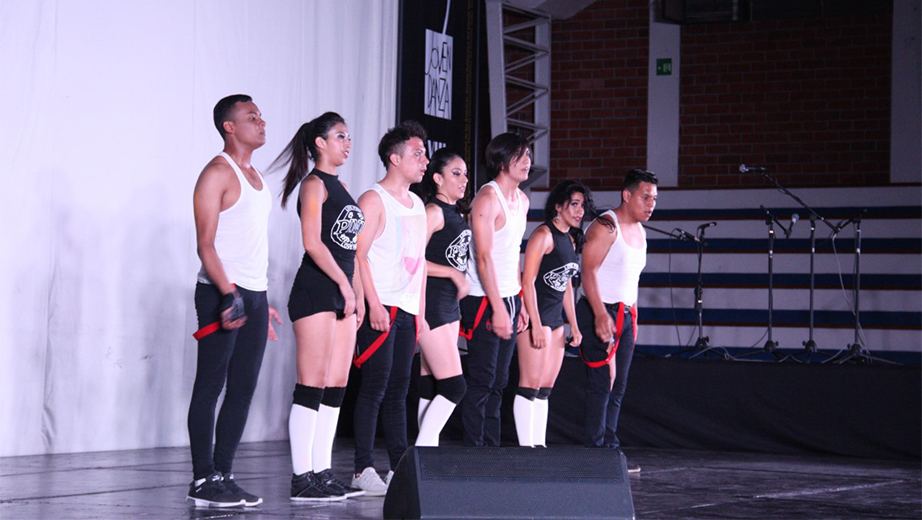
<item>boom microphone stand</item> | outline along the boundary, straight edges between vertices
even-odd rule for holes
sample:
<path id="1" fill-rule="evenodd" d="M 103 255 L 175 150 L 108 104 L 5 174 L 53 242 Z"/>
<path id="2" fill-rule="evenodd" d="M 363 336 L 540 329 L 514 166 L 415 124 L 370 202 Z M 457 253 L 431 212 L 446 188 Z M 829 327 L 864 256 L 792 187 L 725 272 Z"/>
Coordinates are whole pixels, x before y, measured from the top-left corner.
<path id="1" fill-rule="evenodd" d="M 855 216 L 842 222 L 835 226 L 832 240 L 835 240 L 837 232 L 850 224 L 854 225 L 855 233 L 854 237 L 855 259 L 853 277 L 853 292 L 854 342 L 847 346 L 848 352 L 841 356 L 836 356 L 829 361 L 839 364 L 854 360 L 855 361 L 868 363 L 873 361 L 896 364 L 888 360 L 872 356 L 860 343 L 860 334 L 860 274 L 861 238 L 861 226 L 862 214 L 867 210 L 863 210 Z"/>
<path id="2" fill-rule="evenodd" d="M 697 274 L 695 292 L 695 310 L 697 315 L 697 319 L 696 323 L 698 331 L 698 338 L 694 347 L 690 349 L 683 349 L 675 354 L 680 355 L 692 350 L 700 349 L 703 352 L 710 350 L 708 346 L 709 337 L 703 335 L 703 300 L 702 295 L 703 291 L 702 270 L 703 249 L 706 244 L 704 241 L 704 231 L 706 228 L 717 224 L 715 221 L 699 226 L 697 231 L 697 235 L 693 235 L 681 229 L 677 228 L 671 232 L 663 230 L 644 224 L 645 228 L 651 231 L 657 232 L 676 239 L 686 241 L 692 241 L 696 243 L 697 255 Z"/>

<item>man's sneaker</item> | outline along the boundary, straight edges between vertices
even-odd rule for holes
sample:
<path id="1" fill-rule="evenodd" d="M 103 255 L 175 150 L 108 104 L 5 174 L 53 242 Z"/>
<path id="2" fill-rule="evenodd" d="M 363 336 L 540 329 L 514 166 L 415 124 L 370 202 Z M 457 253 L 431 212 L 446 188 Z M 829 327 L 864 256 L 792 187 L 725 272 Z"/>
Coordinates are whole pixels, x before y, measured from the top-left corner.
<path id="1" fill-rule="evenodd" d="M 214 472 L 205 479 L 201 484 L 197 485 L 194 481 L 190 485 L 189 493 L 185 501 L 192 501 L 196 507 L 230 507 L 241 506 L 244 502 L 241 497 L 229 491 L 225 486 L 223 482 L 223 476 L 218 472 Z"/>
<path id="2" fill-rule="evenodd" d="M 641 469 L 639 465 L 627 463 L 628 473 L 631 474 L 635 474 L 640 473 Z"/>
<path id="3" fill-rule="evenodd" d="M 394 470 L 389 470 L 387 474 L 384 479 L 384 483 L 388 488 L 392 480 L 394 474 Z"/>
<path id="4" fill-rule="evenodd" d="M 315 474 L 318 480 L 328 488 L 329 488 L 342 493 L 347 498 L 362 496 L 366 494 L 366 492 L 360 489 L 348 485 L 337 478 L 335 476 L 330 468 L 329 468 Z"/>
<path id="5" fill-rule="evenodd" d="M 243 505 L 249 507 L 257 506 L 263 502 L 262 498 L 244 491 L 240 486 L 236 484 L 233 473 L 224 475 L 223 483 L 227 491 L 243 500 Z"/>
<path id="6" fill-rule="evenodd" d="M 323 485 L 312 471 L 297 475 L 292 475 L 291 492 L 291 501 L 304 501 L 323 502 L 340 501 L 346 498 L 343 493 L 337 493 Z"/>
<path id="7" fill-rule="evenodd" d="M 387 486 L 376 472 L 373 467 L 367 467 L 359 476 L 353 476 L 352 483 L 352 487 L 364 490 L 367 496 L 385 496 L 387 491 Z"/>

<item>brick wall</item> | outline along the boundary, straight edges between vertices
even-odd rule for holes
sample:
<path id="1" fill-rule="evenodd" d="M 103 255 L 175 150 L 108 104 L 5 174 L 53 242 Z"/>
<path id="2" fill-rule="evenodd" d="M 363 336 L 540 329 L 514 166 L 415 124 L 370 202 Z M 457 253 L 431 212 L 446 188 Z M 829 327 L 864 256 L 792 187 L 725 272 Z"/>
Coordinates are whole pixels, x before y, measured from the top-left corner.
<path id="1" fill-rule="evenodd" d="M 681 187 L 717 187 L 764 186 L 766 181 L 757 175 L 739 175 L 739 163 L 765 165 L 778 174 L 779 181 L 789 186 L 885 185 L 889 183 L 890 103 L 892 18 L 891 14 L 821 19 L 683 26 L 682 30 L 679 183 Z M 552 25 L 552 91 L 551 184 L 565 178 L 581 179 L 595 189 L 616 188 L 626 170 L 647 164 L 648 1 L 634 0 L 599 0 L 569 20 L 555 20 Z"/>
<path id="2" fill-rule="evenodd" d="M 624 173 L 631 168 L 645 166 L 646 158 L 649 9 L 647 0 L 599 0 L 569 20 L 555 20 L 552 24 L 551 159 L 550 172 L 552 184 L 566 178 L 580 179 L 592 188 L 607 189 L 619 187 Z"/>
<path id="3" fill-rule="evenodd" d="M 688 26 L 682 28 L 679 183 L 682 187 L 717 187 L 767 184 L 759 175 L 739 175 L 740 162 L 768 166 L 785 186 L 881 185 L 889 183 L 891 61 L 892 15 Z"/>

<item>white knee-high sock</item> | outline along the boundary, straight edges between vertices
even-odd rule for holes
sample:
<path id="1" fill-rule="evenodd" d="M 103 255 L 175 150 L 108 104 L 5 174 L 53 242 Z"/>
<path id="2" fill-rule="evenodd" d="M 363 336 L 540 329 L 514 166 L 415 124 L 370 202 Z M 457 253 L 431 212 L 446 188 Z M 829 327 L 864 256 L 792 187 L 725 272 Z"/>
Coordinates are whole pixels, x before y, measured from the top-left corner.
<path id="1" fill-rule="evenodd" d="M 440 433 L 447 422 L 456 406 L 453 402 L 441 395 L 437 395 L 428 406 L 424 417 L 422 417 L 418 436 L 416 442 L 416 446 L 428 446 L 435 447 L 439 445 L 439 437 Z"/>
<path id="2" fill-rule="evenodd" d="M 516 395 L 514 399 L 513 408 L 516 430 L 520 446 L 534 446 L 534 421 L 535 409 L 534 402 L 521 395 Z"/>
<path id="3" fill-rule="evenodd" d="M 534 404 L 534 420 L 533 441 L 535 446 L 546 446 L 546 435 L 549 407 L 549 403 L 547 399 L 535 399 Z"/>
<path id="4" fill-rule="evenodd" d="M 425 415 L 427 412 L 428 408 L 432 402 L 432 400 L 421 398 L 420 397 L 419 401 L 417 417 L 418 417 L 418 427 L 421 428 Z"/>
<path id="5" fill-rule="evenodd" d="M 331 468 L 332 449 L 338 422 L 340 407 L 332 407 L 322 404 L 319 407 L 316 431 L 312 452 L 313 458 L 313 471 L 318 472 Z"/>
<path id="6" fill-rule="evenodd" d="M 312 470 L 312 455 L 318 411 L 304 406 L 293 404 L 291 410 L 289 420 L 289 431 L 293 473 L 299 475 Z"/>

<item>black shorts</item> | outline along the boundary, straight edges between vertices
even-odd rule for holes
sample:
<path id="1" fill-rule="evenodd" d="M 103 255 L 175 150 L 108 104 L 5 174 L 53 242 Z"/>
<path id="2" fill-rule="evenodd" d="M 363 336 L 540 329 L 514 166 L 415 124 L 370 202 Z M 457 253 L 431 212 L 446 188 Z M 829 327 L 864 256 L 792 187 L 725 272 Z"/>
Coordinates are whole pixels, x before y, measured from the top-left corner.
<path id="1" fill-rule="evenodd" d="M 549 326 L 552 330 L 564 325 L 565 321 L 563 313 L 563 301 L 543 302 L 539 300 L 538 303 L 538 307 L 539 313 L 543 326 Z"/>
<path id="2" fill-rule="evenodd" d="M 459 321 L 461 317 L 460 306 L 457 296 L 457 287 L 450 279 L 444 278 L 428 277 L 426 291 L 426 304 L 425 317 L 430 329 L 434 329 L 448 323 Z"/>
<path id="3" fill-rule="evenodd" d="M 344 318 L 345 301 L 336 283 L 316 266 L 306 255 L 296 275 L 291 291 L 288 304 L 289 317 L 292 322 L 305 317 L 322 312 L 335 312 L 337 320 Z M 352 272 L 344 270 L 351 283 L 352 279 Z"/>

